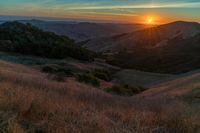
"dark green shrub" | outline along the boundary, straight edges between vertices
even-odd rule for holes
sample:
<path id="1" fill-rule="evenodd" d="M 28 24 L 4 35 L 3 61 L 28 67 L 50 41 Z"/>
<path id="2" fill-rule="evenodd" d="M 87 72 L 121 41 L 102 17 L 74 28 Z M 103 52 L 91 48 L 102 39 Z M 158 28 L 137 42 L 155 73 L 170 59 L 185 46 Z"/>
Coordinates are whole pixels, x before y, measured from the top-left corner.
<path id="1" fill-rule="evenodd" d="M 126 91 L 125 92 L 124 88 L 120 87 L 122 86 L 116 85 L 114 86 L 110 87 L 112 88 L 107 88 L 106 91 L 113 94 L 122 95 L 123 93 L 123 96 Z"/>
<path id="2" fill-rule="evenodd" d="M 74 75 L 71 69 L 60 67 L 62 68 L 60 68 L 56 71 L 59 73 L 63 73 L 64 75 L 73 76 Z"/>
<path id="3" fill-rule="evenodd" d="M 92 72 L 93 75 L 98 78 L 106 81 L 111 81 L 112 77 L 112 76 L 111 72 L 105 69 L 94 69 Z"/>
<path id="4" fill-rule="evenodd" d="M 60 82 L 64 82 L 65 80 L 66 75 L 65 75 L 62 73 L 57 73 L 57 74 L 53 76 L 53 80 L 59 81 Z"/>
<path id="5" fill-rule="evenodd" d="M 113 94 L 127 96 L 132 96 L 132 95 L 140 93 L 146 90 L 146 88 L 139 86 L 134 87 L 126 84 L 124 85 L 115 85 L 110 88 L 107 88 L 106 91 Z"/>
<path id="6" fill-rule="evenodd" d="M 48 73 L 57 74 L 61 74 L 67 76 L 73 76 L 73 73 L 71 69 L 64 67 L 56 65 L 47 65 L 43 67 L 42 70 L 43 72 Z"/>
<path id="7" fill-rule="evenodd" d="M 89 73 L 85 73 L 81 74 L 77 74 L 76 76 L 76 79 L 80 82 L 82 82 L 90 84 L 94 86 L 98 86 L 96 87 L 100 86 L 100 81 L 94 76 Z"/>
<path id="8" fill-rule="evenodd" d="M 67 68 L 56 65 L 47 65 L 42 68 L 42 72 L 48 73 L 53 75 L 50 75 L 50 78 L 57 81 L 61 82 L 65 81 L 65 77 L 69 77 L 74 75 L 72 70 Z"/>
<path id="9" fill-rule="evenodd" d="M 51 66 L 47 65 L 49 66 L 46 66 L 42 67 L 42 72 L 49 73 L 55 73 L 57 71 L 57 67 L 53 66 L 55 67 Z"/>

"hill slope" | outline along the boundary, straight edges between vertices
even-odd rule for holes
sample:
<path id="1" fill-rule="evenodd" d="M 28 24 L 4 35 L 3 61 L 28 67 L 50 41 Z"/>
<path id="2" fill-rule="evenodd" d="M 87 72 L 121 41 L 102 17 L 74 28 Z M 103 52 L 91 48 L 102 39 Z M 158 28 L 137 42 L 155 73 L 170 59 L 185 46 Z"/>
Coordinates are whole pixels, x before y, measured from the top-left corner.
<path id="1" fill-rule="evenodd" d="M 85 47 L 98 52 L 110 53 L 105 55 L 108 63 L 128 69 L 135 69 L 149 72 L 164 73 L 169 73 L 174 74 L 186 72 L 200 68 L 200 62 L 199 64 L 200 56 L 199 52 L 200 48 L 200 24 L 191 22 L 185 22 L 180 21 L 176 22 L 151 28 L 135 32 L 128 34 L 123 34 L 118 36 L 114 36 L 111 38 L 101 38 L 92 40 L 86 43 Z"/>
<path id="2" fill-rule="evenodd" d="M 23 24 L 16 22 L 8 22 L 0 25 L 0 50 L 3 51 L 10 52 L 14 52 L 24 54 L 34 55 L 47 57 L 54 58 L 60 58 L 71 57 L 83 60 L 91 60 L 93 57 L 93 53 L 85 49 L 78 46 L 70 39 L 66 37 L 56 35 L 56 34 L 49 32 L 45 32 L 29 24 Z"/>
<path id="3" fill-rule="evenodd" d="M 132 52 L 128 52 L 124 51 L 114 55 L 112 58 L 108 58 L 108 62 L 120 66 L 124 68 L 132 68 L 141 70 L 146 71 L 162 73 L 181 73 L 186 72 L 200 68 L 200 62 L 199 64 L 200 56 L 199 52 L 200 48 L 200 34 L 193 37 L 186 39 L 172 38 L 174 39 L 169 40 L 169 44 L 161 47 L 147 48 L 142 48 L 139 46 L 134 47 L 134 51 Z"/>
<path id="4" fill-rule="evenodd" d="M 158 83 L 167 81 L 168 80 L 173 79 L 177 77 L 177 75 L 163 74 L 155 73 L 145 72 L 129 69 L 123 69 L 125 70 L 118 71 L 118 72 L 114 74 L 114 77 L 113 82 L 116 83 L 127 84 L 131 85 L 146 86 L 148 87 L 154 84 L 158 84 Z"/>
<path id="5" fill-rule="evenodd" d="M 95 132 L 102 133 L 109 132 L 118 133 L 125 132 L 130 133 L 134 132 L 147 133 L 152 131 L 163 132 L 172 132 L 181 133 L 185 132 L 192 133 L 198 133 L 199 125 L 198 121 L 199 116 L 197 113 L 193 115 L 187 115 L 191 111 L 187 109 L 190 107 L 183 101 L 176 100 L 177 96 L 170 100 L 166 101 L 156 97 L 153 102 L 146 101 L 142 103 L 144 97 L 120 97 L 106 93 L 99 89 L 76 81 L 74 79 L 68 78 L 63 82 L 58 82 L 48 78 L 47 74 L 42 73 L 35 69 L 20 65 L 0 61 L 0 73 L 1 77 L 0 96 L 0 132 L 60 132 L 64 133 L 73 132 Z M 162 96 L 163 99 L 168 98 L 166 94 Z M 164 94 L 165 90 L 161 91 Z M 150 93 L 153 95 L 154 92 Z"/>
<path id="6" fill-rule="evenodd" d="M 151 88 L 144 92 L 138 95 L 140 97 L 144 99 L 152 99 L 156 100 L 164 98 L 170 99 L 177 98 L 184 96 L 184 98 L 188 98 L 187 96 L 190 96 L 191 99 L 190 100 L 198 101 L 199 103 L 200 91 L 200 72 L 198 71 L 193 71 L 195 72 L 191 72 L 184 74 L 180 75 L 173 79 L 168 81 L 156 84 L 151 86 Z M 195 108 L 200 109 L 200 104 L 197 104 Z M 185 99 L 187 100 L 189 99 Z M 193 104 L 192 102 L 191 104 Z M 191 95 L 192 94 L 194 95 Z"/>
<path id="7" fill-rule="evenodd" d="M 151 28 L 149 28 L 131 33 L 110 37 L 100 38 L 94 39 L 86 43 L 85 46 L 86 47 L 91 50 L 99 52 L 111 51 L 118 52 L 122 50 L 125 50 L 134 51 L 135 47 L 152 48 L 157 47 L 161 47 L 169 44 L 168 41 L 174 38 L 183 39 L 187 39 L 196 35 L 200 33 L 200 25 L 199 23 L 187 22 L 178 21 L 176 22 L 175 22 Z"/>

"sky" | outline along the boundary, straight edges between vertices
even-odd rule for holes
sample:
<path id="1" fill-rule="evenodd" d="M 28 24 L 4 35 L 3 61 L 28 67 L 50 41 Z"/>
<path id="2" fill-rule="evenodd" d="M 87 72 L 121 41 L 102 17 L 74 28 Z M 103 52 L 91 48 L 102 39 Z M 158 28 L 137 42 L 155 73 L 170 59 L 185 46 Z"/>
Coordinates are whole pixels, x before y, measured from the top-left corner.
<path id="1" fill-rule="evenodd" d="M 154 24 L 161 23 L 166 23 L 179 20 L 186 21 L 193 21 L 200 22 L 200 0 L 0 0 L 0 15 L 23 16 L 51 17 L 60 18 L 65 18 L 81 20 L 85 20 L 106 21 L 112 22 L 135 23 L 147 23 L 149 19 L 152 19 Z"/>

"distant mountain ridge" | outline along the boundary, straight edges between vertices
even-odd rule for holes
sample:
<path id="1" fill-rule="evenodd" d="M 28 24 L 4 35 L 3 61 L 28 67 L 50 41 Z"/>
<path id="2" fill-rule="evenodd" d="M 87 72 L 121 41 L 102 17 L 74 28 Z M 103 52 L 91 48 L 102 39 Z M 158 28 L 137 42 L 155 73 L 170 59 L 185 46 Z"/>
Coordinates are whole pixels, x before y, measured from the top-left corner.
<path id="1" fill-rule="evenodd" d="M 45 31 L 48 31 L 53 32 L 59 35 L 63 35 L 67 36 L 72 39 L 73 39 L 77 42 L 85 41 L 85 40 L 102 37 L 106 37 L 120 34 L 124 33 L 128 33 L 143 29 L 146 27 L 150 27 L 142 24 L 127 24 L 107 23 L 97 23 L 85 22 L 65 21 L 47 21 L 32 19 L 34 20 L 18 20 L 18 22 L 25 23 L 29 23 Z"/>

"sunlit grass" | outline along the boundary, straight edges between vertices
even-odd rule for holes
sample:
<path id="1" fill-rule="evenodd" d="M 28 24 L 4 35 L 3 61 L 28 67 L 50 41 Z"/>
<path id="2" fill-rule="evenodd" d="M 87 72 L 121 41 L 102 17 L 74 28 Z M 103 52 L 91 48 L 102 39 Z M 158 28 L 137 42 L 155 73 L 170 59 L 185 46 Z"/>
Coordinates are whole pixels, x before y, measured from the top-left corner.
<path id="1" fill-rule="evenodd" d="M 185 110 L 185 105 L 180 102 L 172 103 L 166 103 L 165 99 L 158 102 L 153 101 L 145 102 L 139 102 L 135 99 L 130 97 L 126 98 L 118 96 L 114 96 L 92 86 L 77 82 L 73 79 L 67 79 L 66 82 L 60 82 L 49 80 L 46 75 L 34 69 L 31 69 L 21 65 L 11 64 L 4 62 L 0 62 L 0 109 L 0 132 L 18 133 L 29 132 L 44 132 L 53 133 L 57 132 L 61 133 L 76 132 L 84 132 L 91 133 L 96 132 L 103 133 L 107 132 L 112 133 L 122 133 L 120 132 L 130 133 L 134 132 L 139 133 L 162 132 L 191 133 L 195 132 L 196 128 L 197 128 L 194 122 L 194 119 L 184 114 Z"/>

